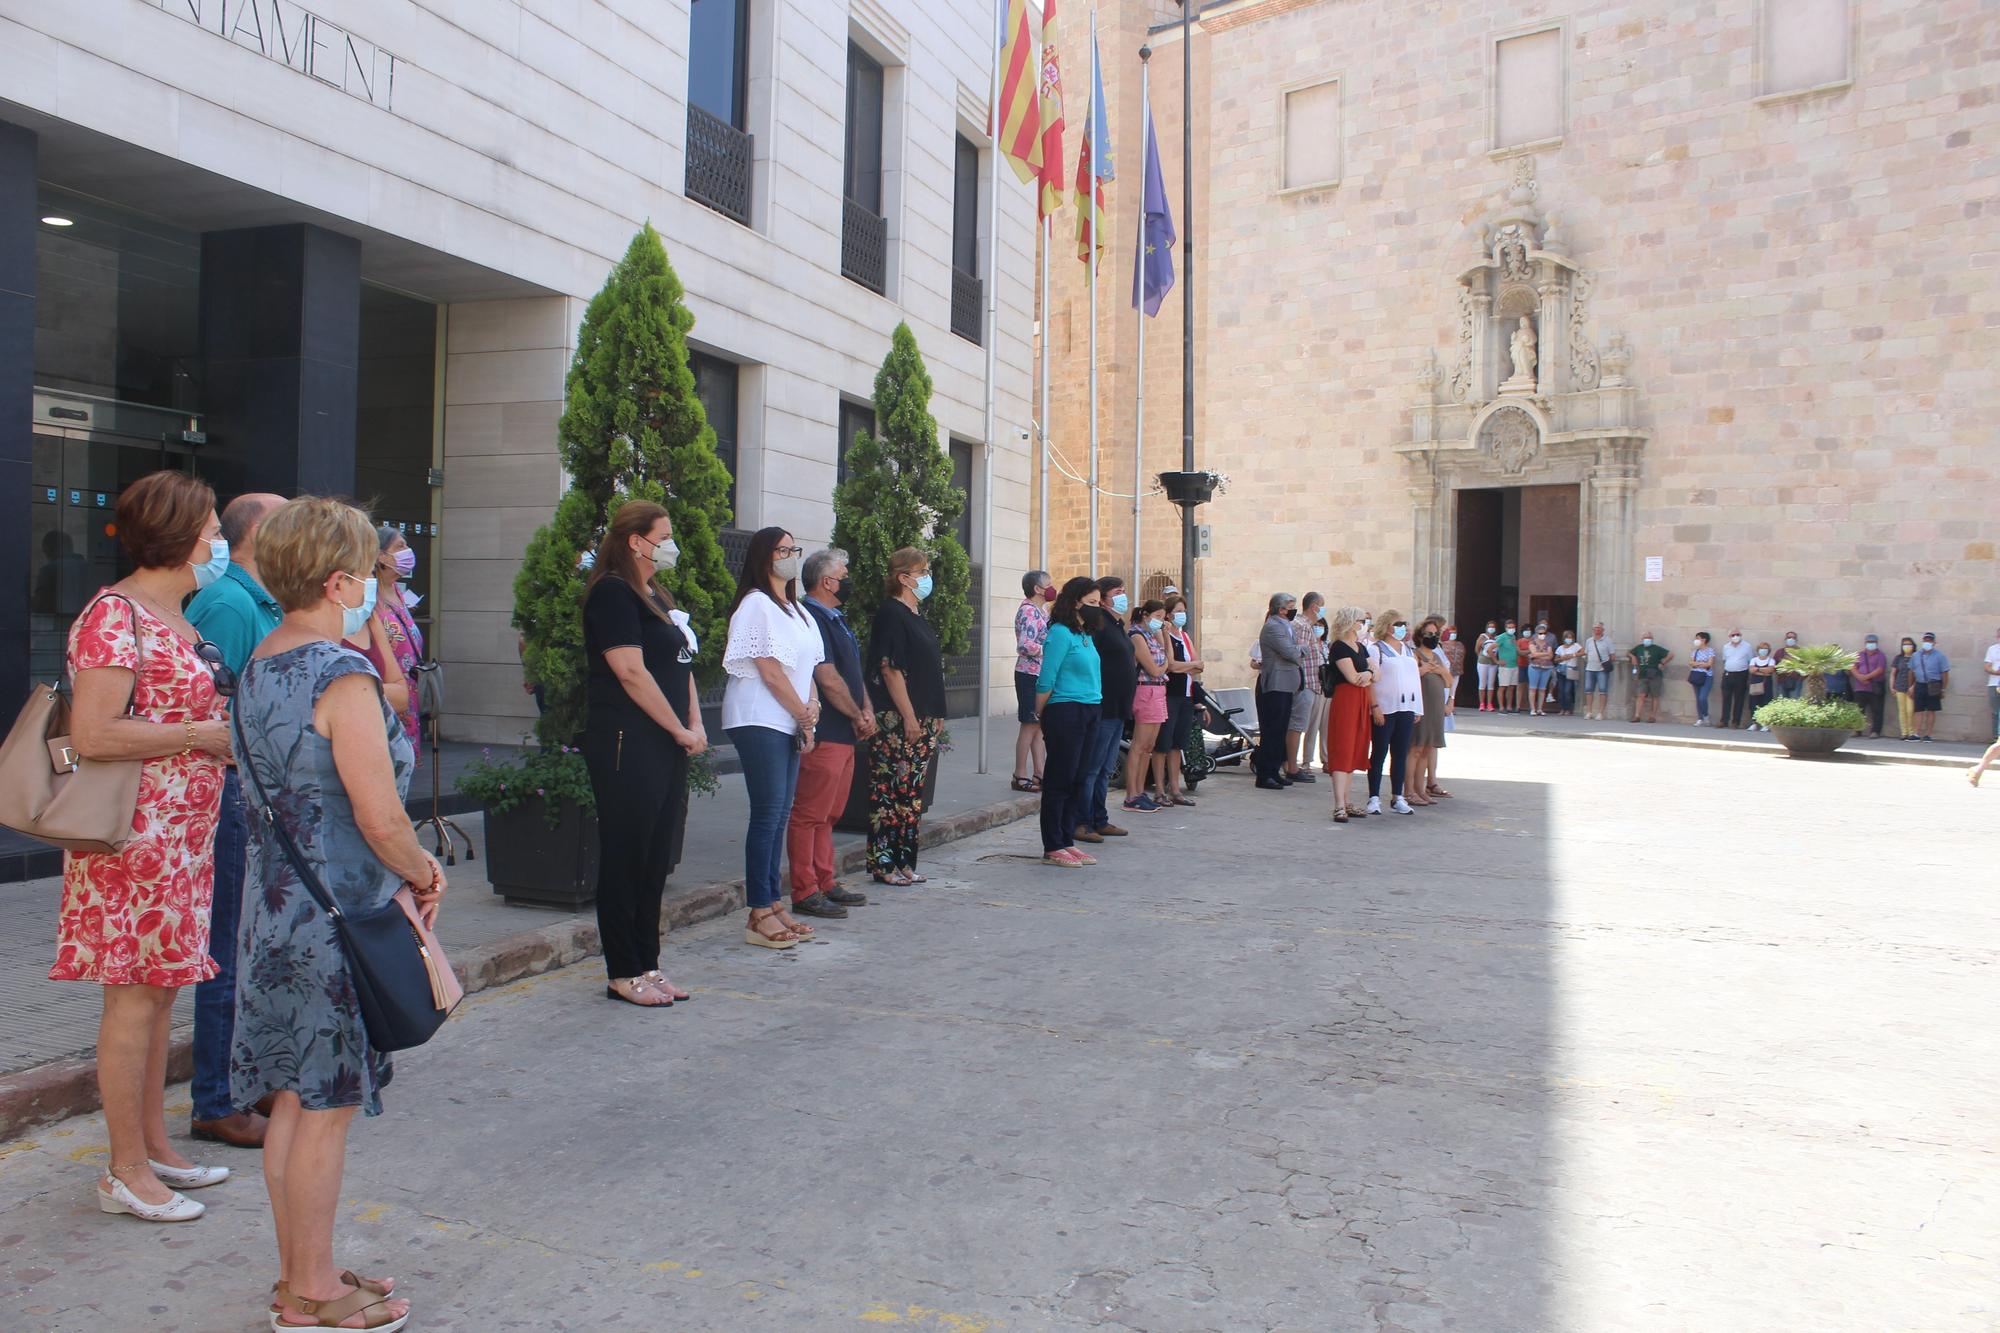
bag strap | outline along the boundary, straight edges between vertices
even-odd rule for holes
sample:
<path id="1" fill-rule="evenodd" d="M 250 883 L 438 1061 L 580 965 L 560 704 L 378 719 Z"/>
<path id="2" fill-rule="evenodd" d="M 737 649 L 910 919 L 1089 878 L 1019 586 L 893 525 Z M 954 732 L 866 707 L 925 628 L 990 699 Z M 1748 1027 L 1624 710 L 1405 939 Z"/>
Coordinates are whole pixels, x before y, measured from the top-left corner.
<path id="1" fill-rule="evenodd" d="M 142 674 L 145 661 L 144 633 L 138 608 L 127 595 L 103 589 L 78 615 L 78 621 L 95 606 L 104 600 L 114 598 L 125 603 L 131 612 L 136 654 L 138 661 L 124 716 L 135 717 L 137 685 Z M 71 678 L 71 688 L 74 689 L 74 674 Z"/>
<path id="2" fill-rule="evenodd" d="M 232 709 L 232 727 L 236 738 L 239 770 L 249 772 L 258 800 L 258 811 L 268 828 L 275 832 L 286 857 L 307 892 L 336 925 L 344 924 L 344 914 L 312 870 L 283 822 L 276 817 L 255 766 L 243 728 L 242 713 L 240 707 Z"/>

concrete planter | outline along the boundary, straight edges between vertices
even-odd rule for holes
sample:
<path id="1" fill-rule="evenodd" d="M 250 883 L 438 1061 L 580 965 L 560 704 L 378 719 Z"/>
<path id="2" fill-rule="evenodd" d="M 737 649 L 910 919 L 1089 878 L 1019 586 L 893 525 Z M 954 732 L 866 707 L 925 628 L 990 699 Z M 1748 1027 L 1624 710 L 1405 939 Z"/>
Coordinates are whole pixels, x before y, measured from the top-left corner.
<path id="1" fill-rule="evenodd" d="M 1812 757 L 1830 754 L 1840 749 L 1852 735 L 1850 731 L 1840 728 L 1808 727 L 1781 727 L 1771 727 L 1771 732 L 1790 754 L 1796 757 Z"/>

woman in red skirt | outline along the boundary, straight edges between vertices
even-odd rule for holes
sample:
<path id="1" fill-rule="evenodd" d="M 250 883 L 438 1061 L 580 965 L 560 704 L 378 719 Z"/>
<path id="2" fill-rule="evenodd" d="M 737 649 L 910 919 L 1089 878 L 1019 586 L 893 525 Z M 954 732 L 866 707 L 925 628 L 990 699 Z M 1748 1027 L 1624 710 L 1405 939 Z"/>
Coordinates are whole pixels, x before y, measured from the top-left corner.
<path id="1" fill-rule="evenodd" d="M 1359 642 L 1366 614 L 1360 607 L 1343 607 L 1332 615 L 1326 668 L 1331 686 L 1325 747 L 1326 768 L 1333 782 L 1333 820 L 1340 824 L 1365 815 L 1363 810 L 1349 805 L 1352 773 L 1368 768 L 1371 737 L 1371 686 L 1374 679 L 1367 654 Z"/>

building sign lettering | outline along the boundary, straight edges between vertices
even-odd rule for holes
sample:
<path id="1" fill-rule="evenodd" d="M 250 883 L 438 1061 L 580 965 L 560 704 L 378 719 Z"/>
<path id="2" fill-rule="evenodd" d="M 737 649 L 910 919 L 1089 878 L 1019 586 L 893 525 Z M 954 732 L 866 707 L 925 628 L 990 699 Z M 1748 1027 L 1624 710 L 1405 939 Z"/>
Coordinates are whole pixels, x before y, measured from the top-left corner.
<path id="1" fill-rule="evenodd" d="M 146 0 L 156 8 L 383 109 L 392 109 L 398 57 L 290 0 Z"/>

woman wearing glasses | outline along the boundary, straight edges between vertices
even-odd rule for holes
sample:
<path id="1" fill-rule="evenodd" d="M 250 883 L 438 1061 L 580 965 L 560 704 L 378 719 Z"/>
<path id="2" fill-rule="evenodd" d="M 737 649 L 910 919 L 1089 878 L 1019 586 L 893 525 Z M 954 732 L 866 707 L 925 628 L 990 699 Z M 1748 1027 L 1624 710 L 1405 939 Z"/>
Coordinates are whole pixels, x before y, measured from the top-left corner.
<path id="1" fill-rule="evenodd" d="M 188 595 L 219 580 L 229 563 L 210 487 L 184 474 L 158 471 L 122 491 L 114 514 L 118 537 L 136 570 L 92 599 L 71 628 L 66 659 L 73 683 L 71 744 L 83 758 L 100 761 L 144 761 L 130 839 L 115 853 L 66 853 L 56 960 L 50 978 L 98 983 L 104 990 L 97 1046 L 98 1076 L 110 1141 L 109 1168 L 96 1187 L 100 1209 L 153 1222 L 180 1222 L 200 1217 L 205 1207 L 175 1191 L 219 1184 L 230 1172 L 191 1165 L 167 1140 L 163 1106 L 170 1019 L 176 991 L 214 976 L 208 941 L 214 872 L 213 847 L 230 741 L 222 692 L 234 683 L 214 646 L 204 644 L 179 609 Z"/>
<path id="2" fill-rule="evenodd" d="M 790 896 L 779 878 L 790 812 L 796 791 L 800 752 L 812 749 L 819 710 L 813 672 L 823 659 L 824 641 L 814 621 L 797 599 L 804 550 L 783 527 L 765 527 L 751 537 L 730 618 L 723 665 L 728 676 L 723 705 L 723 726 L 737 750 L 750 800 L 750 816 L 745 845 L 747 917 L 745 943 L 770 949 L 788 949 L 815 933 L 788 912 Z"/>

